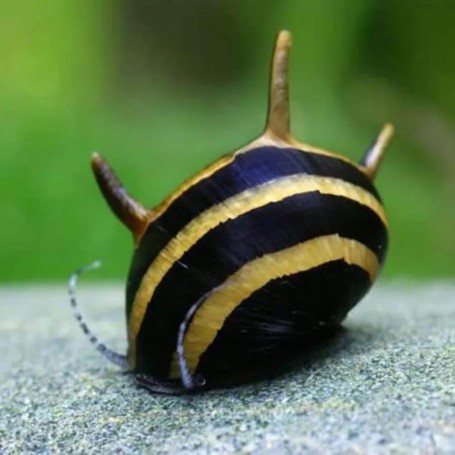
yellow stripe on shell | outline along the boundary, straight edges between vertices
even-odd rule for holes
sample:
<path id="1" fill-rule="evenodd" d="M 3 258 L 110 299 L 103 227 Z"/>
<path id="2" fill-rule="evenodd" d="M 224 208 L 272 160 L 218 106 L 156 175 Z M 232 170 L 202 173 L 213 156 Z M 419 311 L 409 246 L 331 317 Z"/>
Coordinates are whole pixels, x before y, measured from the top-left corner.
<path id="1" fill-rule="evenodd" d="M 341 196 L 355 201 L 373 210 L 386 226 L 387 222 L 382 205 L 372 194 L 362 188 L 340 179 L 302 174 L 298 174 L 273 180 L 242 192 L 206 210 L 196 217 L 181 230 L 161 251 L 151 264 L 145 273 L 134 299 L 129 321 L 128 334 L 130 352 L 129 357 L 131 366 L 135 367 L 136 345 L 136 338 L 143 321 L 148 304 L 161 280 L 177 261 L 199 240 L 208 232 L 220 224 L 235 218 L 267 204 L 276 202 L 294 195 L 317 191 L 323 194 Z"/>
<path id="2" fill-rule="evenodd" d="M 343 260 L 348 264 L 359 266 L 369 274 L 370 280 L 374 281 L 379 269 L 379 264 L 375 253 L 358 241 L 341 237 L 335 234 L 316 238 L 273 253 L 265 255 L 247 263 L 232 275 L 209 296 L 196 312 L 189 326 L 184 339 L 184 354 L 189 367 L 192 372 L 196 370 L 201 356 L 214 340 L 218 332 L 223 326 L 226 319 L 243 301 L 272 280 L 312 269 L 330 261 Z M 177 356 L 174 354 L 171 366 L 171 377 L 180 377 Z"/>

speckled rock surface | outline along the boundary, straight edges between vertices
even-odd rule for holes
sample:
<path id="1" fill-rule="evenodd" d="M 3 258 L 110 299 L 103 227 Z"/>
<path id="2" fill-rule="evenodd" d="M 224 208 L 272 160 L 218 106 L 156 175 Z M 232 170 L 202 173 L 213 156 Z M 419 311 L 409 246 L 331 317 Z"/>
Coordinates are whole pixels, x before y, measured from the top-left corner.
<path id="1" fill-rule="evenodd" d="M 440 282 L 427 285 L 404 283 L 379 286 L 353 311 L 345 324 L 346 330 L 330 344 L 279 378 L 228 390 L 211 391 L 202 395 L 173 397 L 151 395 L 134 387 L 130 378 L 109 365 L 89 345 L 72 318 L 65 289 L 60 287 L 0 287 L 0 453 L 133 453 L 239 453 L 272 454 L 301 453 L 318 454 L 343 453 L 455 453 L 455 284 Z M 119 285 L 85 286 L 80 298 L 82 307 L 94 331 L 111 346 L 124 351 L 123 292 Z"/>

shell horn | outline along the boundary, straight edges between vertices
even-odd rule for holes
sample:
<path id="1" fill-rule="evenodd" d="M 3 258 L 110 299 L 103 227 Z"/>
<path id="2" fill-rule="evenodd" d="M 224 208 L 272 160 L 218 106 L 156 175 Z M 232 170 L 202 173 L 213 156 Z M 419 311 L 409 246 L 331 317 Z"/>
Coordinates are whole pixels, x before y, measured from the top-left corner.
<path id="1" fill-rule="evenodd" d="M 281 31 L 278 35 L 276 41 L 272 59 L 270 77 L 270 83 L 269 102 L 266 127 L 265 131 L 272 134 L 277 137 L 285 140 L 289 138 L 290 132 L 289 96 L 288 79 L 288 75 L 289 57 L 292 41 L 290 32 L 286 31 Z"/>
<path id="2" fill-rule="evenodd" d="M 137 201 L 130 196 L 118 178 L 113 170 L 103 158 L 98 153 L 94 153 L 91 161 L 92 169 L 100 189 L 110 208 L 117 217 L 133 234 L 136 240 L 142 235 L 147 225 L 150 212 Z"/>
<path id="3" fill-rule="evenodd" d="M 368 149 L 360 162 L 361 167 L 362 166 L 365 173 L 371 180 L 373 180 L 378 170 L 380 164 L 384 156 L 385 150 L 392 137 L 394 132 L 394 128 L 392 124 L 386 123 L 383 127 L 381 131 L 373 143 Z"/>

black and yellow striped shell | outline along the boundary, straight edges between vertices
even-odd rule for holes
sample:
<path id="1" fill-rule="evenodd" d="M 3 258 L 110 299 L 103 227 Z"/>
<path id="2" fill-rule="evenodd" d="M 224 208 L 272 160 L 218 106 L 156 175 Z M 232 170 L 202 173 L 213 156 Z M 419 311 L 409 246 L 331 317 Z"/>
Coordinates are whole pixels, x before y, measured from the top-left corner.
<path id="1" fill-rule="evenodd" d="M 387 246 L 387 220 L 381 200 L 372 181 L 392 131 L 392 125 L 386 125 L 359 165 L 337 154 L 299 142 L 289 134 L 289 120 L 287 70 L 291 38 L 287 31 L 278 34 L 272 62 L 268 119 L 266 129 L 260 137 L 233 153 L 226 155 L 184 183 L 157 208 L 148 210 L 130 197 L 106 162 L 96 153 L 91 163 L 101 190 L 114 212 L 134 234 L 135 248 L 127 283 L 126 298 L 126 314 L 128 331 L 128 364 L 137 375 L 139 384 L 152 390 L 171 391 L 221 386 L 248 373 L 279 367 L 282 358 L 290 353 L 297 356 L 323 332 L 339 325 L 349 311 L 366 293 L 376 278 L 384 260 Z"/>

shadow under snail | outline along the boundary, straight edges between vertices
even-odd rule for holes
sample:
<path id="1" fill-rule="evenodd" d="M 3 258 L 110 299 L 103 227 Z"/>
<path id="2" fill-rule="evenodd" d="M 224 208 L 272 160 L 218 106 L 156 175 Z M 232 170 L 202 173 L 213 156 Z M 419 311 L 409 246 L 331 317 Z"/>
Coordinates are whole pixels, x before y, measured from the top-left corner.
<path id="1" fill-rule="evenodd" d="M 126 287 L 127 355 L 114 353 L 94 337 L 76 309 L 74 313 L 82 328 L 100 352 L 113 362 L 132 372 L 138 385 L 153 392 L 178 393 L 224 386 L 265 371 L 279 368 L 287 357 L 298 358 L 318 336 L 340 324 L 350 310 L 367 292 L 376 278 L 384 260 L 387 246 L 387 220 L 381 200 L 372 182 L 393 132 L 392 125 L 386 124 L 359 164 L 335 153 L 300 142 L 291 136 L 289 127 L 288 64 L 291 41 L 290 32 L 283 31 L 278 34 L 272 59 L 268 113 L 265 131 L 256 139 L 233 153 L 224 156 L 185 182 L 156 208 L 149 210 L 130 196 L 107 163 L 99 154 L 93 154 L 92 167 L 101 192 L 114 213 L 134 235 L 135 247 Z M 75 287 L 81 269 L 70 280 L 71 305 L 76 308 Z"/>

